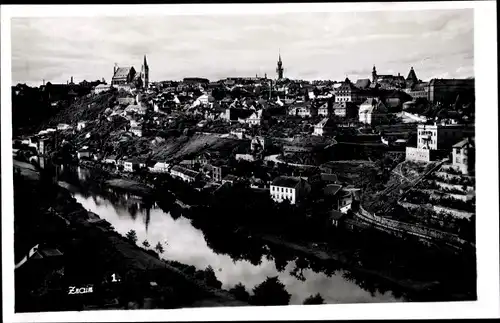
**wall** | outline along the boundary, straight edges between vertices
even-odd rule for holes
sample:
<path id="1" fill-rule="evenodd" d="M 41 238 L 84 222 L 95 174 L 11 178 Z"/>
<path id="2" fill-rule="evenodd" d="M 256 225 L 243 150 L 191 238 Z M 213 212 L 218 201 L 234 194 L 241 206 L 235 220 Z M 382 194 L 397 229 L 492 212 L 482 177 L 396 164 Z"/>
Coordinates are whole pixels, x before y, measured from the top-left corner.
<path id="1" fill-rule="evenodd" d="M 437 230 L 422 226 L 415 225 L 390 219 L 374 215 L 361 208 L 360 207 L 360 211 L 355 213 L 357 216 L 361 215 L 362 219 L 371 223 L 378 225 L 398 231 L 402 231 L 407 233 L 421 238 L 434 240 L 438 240 L 442 241 L 459 248 L 464 245 L 469 243 L 461 238 L 457 235 Z"/>
<path id="2" fill-rule="evenodd" d="M 430 162 L 431 160 L 431 151 L 427 149 L 422 149 L 414 147 L 406 147 L 406 160 L 417 161 Z"/>

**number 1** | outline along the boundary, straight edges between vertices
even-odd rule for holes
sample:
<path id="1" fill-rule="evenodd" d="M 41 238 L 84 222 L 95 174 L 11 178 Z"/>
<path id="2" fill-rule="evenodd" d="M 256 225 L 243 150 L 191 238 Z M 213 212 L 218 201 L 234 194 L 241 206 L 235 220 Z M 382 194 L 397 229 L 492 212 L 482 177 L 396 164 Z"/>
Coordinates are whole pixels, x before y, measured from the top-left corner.
<path id="1" fill-rule="evenodd" d="M 112 282 L 117 282 L 116 278 L 116 274 L 114 273 L 110 276 L 112 276 Z"/>

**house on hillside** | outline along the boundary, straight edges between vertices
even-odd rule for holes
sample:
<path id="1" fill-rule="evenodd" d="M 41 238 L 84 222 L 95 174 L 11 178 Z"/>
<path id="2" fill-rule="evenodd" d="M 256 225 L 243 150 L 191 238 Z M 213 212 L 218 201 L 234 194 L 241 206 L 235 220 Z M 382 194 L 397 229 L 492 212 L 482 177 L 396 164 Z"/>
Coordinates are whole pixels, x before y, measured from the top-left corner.
<path id="1" fill-rule="evenodd" d="M 220 116 L 221 119 L 226 121 L 227 122 L 237 122 L 241 119 L 246 119 L 252 115 L 255 111 L 256 110 L 237 108 L 227 108 Z"/>
<path id="2" fill-rule="evenodd" d="M 196 181 L 201 178 L 201 173 L 178 165 L 176 165 L 171 168 L 170 172 L 171 176 L 178 178 L 186 182 L 191 183 Z"/>
<path id="3" fill-rule="evenodd" d="M 473 171 L 475 166 L 475 150 L 474 143 L 473 139 L 466 138 L 462 140 L 456 144 L 452 146 L 452 155 L 453 157 L 452 164 L 457 168 L 464 174 L 466 175 Z"/>
<path id="4" fill-rule="evenodd" d="M 77 158 L 80 159 L 89 159 L 91 156 L 91 150 L 87 148 L 83 148 L 77 151 Z"/>
<path id="5" fill-rule="evenodd" d="M 241 180 L 239 177 L 231 174 L 227 174 L 222 180 L 222 184 L 225 185 L 233 185 Z"/>
<path id="6" fill-rule="evenodd" d="M 328 217 L 334 227 L 339 227 L 342 223 L 342 222 L 345 218 L 345 214 L 337 210 L 330 210 L 328 213 Z"/>
<path id="7" fill-rule="evenodd" d="M 131 158 L 123 161 L 123 163 L 124 171 L 131 172 L 133 172 L 142 168 L 146 167 L 146 162 L 143 160 L 136 158 Z"/>
<path id="8" fill-rule="evenodd" d="M 93 89 L 93 93 L 96 95 L 110 91 L 111 87 L 110 85 L 103 84 L 99 84 Z"/>
<path id="9" fill-rule="evenodd" d="M 335 123 L 332 119 L 327 117 L 323 119 L 317 124 L 314 127 L 313 135 L 320 136 L 328 136 L 332 134 L 333 130 L 335 127 Z"/>
<path id="10" fill-rule="evenodd" d="M 325 102 L 325 103 L 321 105 L 318 109 L 318 115 L 326 117 L 330 115 L 331 111 L 331 104 L 330 106 L 329 102 Z"/>
<path id="11" fill-rule="evenodd" d="M 72 128 L 69 124 L 68 124 L 61 123 L 57 125 L 57 130 L 61 131 L 68 130 Z"/>
<path id="12" fill-rule="evenodd" d="M 358 115 L 358 106 L 355 104 L 351 102 L 337 102 L 339 103 L 334 103 L 332 109 L 332 114 L 339 118 L 356 118 Z"/>
<path id="13" fill-rule="evenodd" d="M 79 131 L 85 128 L 86 126 L 86 121 L 79 121 L 77 124 L 77 130 Z"/>
<path id="14" fill-rule="evenodd" d="M 142 127 L 138 126 L 134 126 L 130 128 L 130 132 L 136 136 L 138 137 L 142 137 L 143 136 L 143 132 Z"/>
<path id="15" fill-rule="evenodd" d="M 311 190 L 311 186 L 307 182 L 301 178 L 283 176 L 279 176 L 273 180 L 270 186 L 270 193 L 271 197 L 274 201 L 279 203 L 285 201 L 283 200 L 288 200 L 291 204 L 295 204 L 309 194 Z"/>
<path id="16" fill-rule="evenodd" d="M 366 100 L 363 104 L 360 105 L 359 112 L 359 122 L 370 125 L 375 125 L 385 123 L 387 120 L 387 114 L 388 112 L 386 107 L 383 102 L 374 98 L 371 98 Z"/>
<path id="17" fill-rule="evenodd" d="M 297 102 L 290 106 L 290 107 L 288 111 L 288 114 L 292 116 L 300 116 L 301 118 L 312 117 L 316 116 L 318 113 L 318 109 L 315 107 L 309 102 Z"/>
<path id="18" fill-rule="evenodd" d="M 153 166 L 149 168 L 150 172 L 157 173 L 168 173 L 169 167 L 170 166 L 168 163 L 164 162 L 158 162 L 155 162 Z"/>

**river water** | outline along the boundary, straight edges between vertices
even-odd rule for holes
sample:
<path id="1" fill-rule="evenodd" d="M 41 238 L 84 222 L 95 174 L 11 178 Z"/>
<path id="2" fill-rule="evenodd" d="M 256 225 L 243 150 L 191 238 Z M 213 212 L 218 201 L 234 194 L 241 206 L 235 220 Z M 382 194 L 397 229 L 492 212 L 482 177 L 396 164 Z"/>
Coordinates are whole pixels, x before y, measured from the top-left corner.
<path id="1" fill-rule="evenodd" d="M 173 260 L 190 265 L 202 270 L 209 266 L 213 268 L 218 279 L 223 284 L 221 288 L 228 289 L 241 282 L 249 292 L 268 277 L 277 276 L 291 295 L 290 304 L 302 304 L 303 300 L 309 296 L 318 293 L 324 298 L 326 303 L 359 303 L 404 301 L 401 296 L 395 296 L 393 291 L 362 287 L 364 284 L 344 278 L 342 269 L 329 275 L 317 270 L 306 268 L 302 270 L 300 279 L 292 273 L 297 264 L 295 260 L 287 261 L 285 266 L 279 270 L 275 260 L 271 257 L 263 256 L 259 264 L 245 259 L 234 260 L 230 255 L 215 251 L 209 246 L 208 237 L 203 231 L 194 227 L 189 219 L 182 217 L 173 217 L 153 203 L 146 204 L 141 198 L 130 194 L 111 190 L 98 192 L 82 189 L 80 184 L 86 181 L 90 171 L 79 167 L 71 170 L 63 169 L 58 173 L 66 173 L 72 176 L 59 176 L 59 180 L 68 183 L 68 187 L 77 201 L 90 211 L 95 213 L 112 224 L 116 231 L 124 235 L 130 230 L 136 230 L 139 245 L 146 239 L 152 247 L 159 242 L 163 245 L 165 251 L 161 256 L 166 259 Z M 230 248 L 238 248 L 234 242 Z M 231 245 L 231 240 L 226 242 Z"/>

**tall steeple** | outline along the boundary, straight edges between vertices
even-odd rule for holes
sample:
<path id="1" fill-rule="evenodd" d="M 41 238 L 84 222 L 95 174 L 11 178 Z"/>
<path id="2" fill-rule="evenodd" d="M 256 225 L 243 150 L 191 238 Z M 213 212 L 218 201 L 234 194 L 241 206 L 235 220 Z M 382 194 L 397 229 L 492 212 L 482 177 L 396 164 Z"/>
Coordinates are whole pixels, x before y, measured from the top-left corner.
<path id="1" fill-rule="evenodd" d="M 372 75 L 372 83 L 376 83 L 377 79 L 377 73 L 375 65 L 373 66 Z"/>
<path id="2" fill-rule="evenodd" d="M 276 71 L 278 75 L 278 80 L 284 79 L 283 78 L 283 72 L 282 61 L 280 51 L 279 49 L 279 58 L 277 63 L 277 67 Z"/>
<path id="3" fill-rule="evenodd" d="M 408 75 L 406 79 L 406 82 L 407 88 L 411 88 L 418 83 L 418 79 L 414 70 L 412 66 L 411 68 Z"/>
<path id="4" fill-rule="evenodd" d="M 148 88 L 149 82 L 149 67 L 147 63 L 147 59 L 145 54 L 142 68 L 142 81 L 144 88 Z"/>

